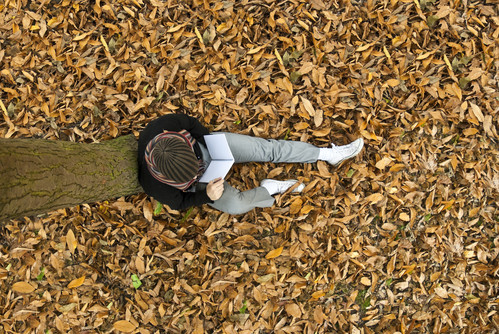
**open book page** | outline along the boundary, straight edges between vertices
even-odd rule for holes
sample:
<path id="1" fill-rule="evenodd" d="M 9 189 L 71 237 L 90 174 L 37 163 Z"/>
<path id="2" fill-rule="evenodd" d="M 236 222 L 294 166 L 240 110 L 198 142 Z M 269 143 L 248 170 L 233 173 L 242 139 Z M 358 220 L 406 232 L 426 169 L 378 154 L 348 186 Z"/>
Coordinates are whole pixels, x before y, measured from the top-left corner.
<path id="1" fill-rule="evenodd" d="M 211 158 L 211 161 L 199 181 L 206 183 L 210 181 L 219 177 L 224 178 L 227 174 L 234 163 L 234 159 L 229 147 L 228 143 L 224 134 L 215 134 L 213 135 L 208 135 L 204 136 L 205 142 Z"/>

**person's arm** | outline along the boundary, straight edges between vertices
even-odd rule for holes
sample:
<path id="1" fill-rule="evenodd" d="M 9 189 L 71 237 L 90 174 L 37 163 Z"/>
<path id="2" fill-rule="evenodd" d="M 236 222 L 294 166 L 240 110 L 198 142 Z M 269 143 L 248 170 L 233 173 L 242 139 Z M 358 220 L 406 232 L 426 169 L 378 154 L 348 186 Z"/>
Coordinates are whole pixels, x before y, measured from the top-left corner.
<path id="1" fill-rule="evenodd" d="M 152 180 L 145 180 L 142 177 L 140 180 L 145 192 L 160 202 L 169 206 L 175 210 L 182 210 L 194 206 L 201 206 L 202 204 L 213 203 L 213 201 L 217 200 L 222 196 L 224 189 L 224 180 L 220 178 L 210 181 L 205 189 L 194 192 L 184 192 L 168 185 L 155 182 L 153 183 L 147 182 Z"/>

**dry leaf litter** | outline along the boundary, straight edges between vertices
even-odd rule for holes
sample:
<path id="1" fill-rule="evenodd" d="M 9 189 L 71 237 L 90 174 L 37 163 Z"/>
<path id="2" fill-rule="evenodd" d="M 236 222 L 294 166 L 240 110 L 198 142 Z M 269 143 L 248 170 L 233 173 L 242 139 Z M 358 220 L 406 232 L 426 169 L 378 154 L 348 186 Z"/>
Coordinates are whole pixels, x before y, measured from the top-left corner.
<path id="1" fill-rule="evenodd" d="M 334 168 L 324 163 L 299 165 L 249 164 L 232 168 L 231 183 L 241 189 L 254 188 L 262 178 L 297 178 L 308 184 L 302 194 L 283 194 L 272 209 L 259 209 L 242 216 L 230 216 L 205 207 L 178 213 L 142 194 L 55 211 L 40 217 L 3 222 L 0 226 L 0 333 L 299 333 L 497 333 L 499 328 L 499 235 L 498 101 L 499 19 L 497 1 L 393 0 L 376 1 L 312 0 L 265 1 L 171 0 L 72 1 L 4 0 L 0 6 L 0 136 L 6 138 L 29 137 L 82 142 L 102 141 L 126 134 L 136 134 L 151 120 L 169 112 L 184 112 L 197 117 L 212 130 L 310 142 L 317 145 L 344 144 L 362 135 L 367 145 L 360 157 Z"/>

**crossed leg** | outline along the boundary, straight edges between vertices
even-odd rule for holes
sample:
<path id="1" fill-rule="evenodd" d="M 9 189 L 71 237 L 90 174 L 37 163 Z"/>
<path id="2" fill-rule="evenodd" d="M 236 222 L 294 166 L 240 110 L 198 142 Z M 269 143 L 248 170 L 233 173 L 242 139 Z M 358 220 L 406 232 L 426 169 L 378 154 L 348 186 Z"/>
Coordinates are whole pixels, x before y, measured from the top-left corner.
<path id="1" fill-rule="evenodd" d="M 296 163 L 307 163 L 316 162 L 319 155 L 319 149 L 312 144 L 296 141 L 291 141 L 268 139 L 230 133 L 224 133 L 236 163 L 255 162 Z M 209 205 L 214 208 L 230 214 L 243 214 L 257 207 L 270 207 L 274 204 L 275 200 L 265 188 L 260 186 L 246 191 L 240 191 L 233 187 L 225 180 L 223 196 Z M 202 184 L 197 187 L 206 187 Z"/>

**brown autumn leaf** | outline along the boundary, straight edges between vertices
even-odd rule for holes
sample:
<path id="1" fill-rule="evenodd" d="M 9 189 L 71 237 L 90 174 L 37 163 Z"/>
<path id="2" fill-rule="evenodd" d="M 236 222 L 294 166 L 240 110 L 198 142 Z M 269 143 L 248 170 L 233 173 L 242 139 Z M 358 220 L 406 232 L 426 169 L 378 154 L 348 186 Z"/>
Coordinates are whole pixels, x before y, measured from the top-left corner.
<path id="1" fill-rule="evenodd" d="M 391 223 L 383 223 L 381 227 L 383 229 L 388 231 L 392 231 L 397 230 L 397 226 Z"/>
<path id="2" fill-rule="evenodd" d="M 286 77 L 282 78 L 282 80 L 283 84 L 287 91 L 291 94 L 293 94 L 293 85 L 290 80 Z"/>
<path id="3" fill-rule="evenodd" d="M 366 286 L 371 286 L 371 280 L 367 277 L 362 277 L 360 281 L 360 283 Z"/>
<path id="4" fill-rule="evenodd" d="M 297 198 L 291 203 L 290 208 L 290 214 L 294 214 L 298 213 L 301 209 L 303 204 L 303 200 L 301 198 Z"/>
<path id="5" fill-rule="evenodd" d="M 464 130 L 463 129 L 463 134 L 467 137 L 472 136 L 478 133 L 479 131 L 478 129 L 474 128 L 468 128 Z"/>
<path id="6" fill-rule="evenodd" d="M 152 221 L 153 219 L 153 207 L 151 201 L 145 201 L 143 206 L 143 210 L 144 216 L 148 221 Z"/>
<path id="7" fill-rule="evenodd" d="M 315 115 L 315 109 L 310 101 L 306 98 L 302 96 L 300 96 L 301 102 L 302 102 L 305 109 L 309 114 L 312 117 L 316 116 Z"/>
<path id="8" fill-rule="evenodd" d="M 322 291 L 317 291 L 313 293 L 312 294 L 312 298 L 318 299 L 324 297 L 326 294 L 326 292 Z"/>
<path id="9" fill-rule="evenodd" d="M 118 320 L 120 321 L 116 321 L 113 325 L 113 328 L 116 330 L 128 333 L 134 331 L 136 328 L 137 327 L 130 322 L 125 320 Z"/>
<path id="10" fill-rule="evenodd" d="M 437 271 L 437 272 L 431 274 L 430 279 L 431 282 L 435 282 L 441 275 L 442 272 L 441 271 Z"/>
<path id="11" fill-rule="evenodd" d="M 381 170 L 382 170 L 392 162 L 392 159 L 389 157 L 383 157 L 381 160 L 376 163 L 375 167 Z"/>
<path id="12" fill-rule="evenodd" d="M 264 257 L 267 259 L 272 259 L 280 256 L 283 250 L 283 247 L 279 247 L 279 248 L 273 250 L 267 253 L 268 254 Z"/>
<path id="13" fill-rule="evenodd" d="M 400 212 L 399 218 L 400 220 L 408 222 L 409 220 L 410 222 L 410 217 L 407 213 L 403 212 L 401 214 Z"/>
<path id="14" fill-rule="evenodd" d="M 317 324 L 321 324 L 325 321 L 327 320 L 327 316 L 324 313 L 322 309 L 322 307 L 316 307 L 314 311 L 314 320 Z"/>
<path id="15" fill-rule="evenodd" d="M 337 168 L 325 162 L 301 164 L 247 163 L 234 165 L 228 180 L 237 190 L 250 190 L 270 175 L 283 179 L 299 178 L 307 185 L 298 202 L 292 193 L 271 208 L 257 208 L 244 215 L 225 215 L 208 206 L 176 211 L 166 206 L 150 221 L 150 199 L 143 193 L 57 210 L 46 215 L 2 222 L 0 280 L 8 293 L 0 293 L 0 305 L 8 307 L 0 319 L 2 326 L 16 333 L 41 331 L 40 322 L 33 310 L 42 308 L 57 310 L 44 315 L 42 323 L 52 324 L 57 332 L 109 331 L 113 314 L 122 314 L 126 330 L 154 333 L 165 326 L 172 332 L 248 331 L 317 332 L 383 333 L 392 328 L 405 333 L 439 327 L 449 332 L 489 332 L 498 322 L 495 273 L 499 246 L 496 229 L 498 130 L 496 66 L 497 11 L 492 1 L 459 2 L 425 1 L 359 1 L 327 2 L 323 0 L 275 2 L 198 2 L 189 7 L 178 1 L 110 1 L 33 1 L 26 7 L 15 1 L 1 2 L 0 57 L 0 137 L 99 142 L 130 133 L 137 136 L 152 119 L 173 112 L 194 116 L 211 131 L 231 132 L 268 138 L 299 140 L 323 147 L 332 142 L 342 144 L 361 135 L 365 141 L 364 153 Z M 272 250 L 273 245 L 285 245 L 276 267 L 261 259 L 262 249 Z M 68 277 L 88 277 L 83 292 L 68 287 Z M 13 282 L 29 284 L 36 289 L 29 293 L 16 292 Z M 142 286 L 137 290 L 128 282 L 141 271 Z M 71 229 L 76 243 L 68 242 Z"/>
<path id="16" fill-rule="evenodd" d="M 370 48 L 371 46 L 372 48 L 373 43 L 367 43 L 369 44 L 365 44 L 359 47 L 354 51 L 359 52 L 361 52 L 366 50 Z"/>
<path id="17" fill-rule="evenodd" d="M 448 293 L 447 290 L 442 287 L 437 287 L 436 289 L 435 287 L 435 292 L 439 297 L 444 298 L 444 299 L 448 297 Z"/>
<path id="18" fill-rule="evenodd" d="M 479 121 L 479 122 L 483 122 L 484 120 L 484 116 L 479 106 L 475 104 L 470 102 L 470 106 L 471 110 L 475 116 Z"/>
<path id="19" fill-rule="evenodd" d="M 145 265 L 144 261 L 142 257 L 136 257 L 135 261 L 135 265 L 139 274 L 141 274 L 145 273 Z"/>
<path id="20" fill-rule="evenodd" d="M 67 287 L 68 289 L 75 288 L 79 287 L 80 286 L 84 283 L 86 276 L 85 278 L 85 275 L 77 279 L 72 280 L 68 285 Z"/>
<path id="21" fill-rule="evenodd" d="M 306 205 L 301 208 L 300 213 L 301 215 L 305 215 L 311 212 L 315 207 L 311 205 Z"/>
<path id="22" fill-rule="evenodd" d="M 245 87 L 243 87 L 238 93 L 236 96 L 235 102 L 239 105 L 239 104 L 243 103 L 246 99 L 248 97 L 249 93 L 248 89 Z"/>
<path id="23" fill-rule="evenodd" d="M 316 127 L 320 127 L 322 125 L 323 121 L 323 111 L 319 109 L 315 111 L 314 120 L 314 124 Z"/>
<path id="24" fill-rule="evenodd" d="M 310 125 L 310 124 L 306 122 L 301 122 L 294 124 L 294 126 L 293 127 L 298 131 L 304 130 L 305 129 L 311 126 Z"/>
<path id="25" fill-rule="evenodd" d="M 141 109 L 148 107 L 154 100 L 156 98 L 152 97 L 147 97 L 149 98 L 145 98 L 141 99 L 132 107 L 131 112 L 134 113 L 140 110 Z"/>
<path id="26" fill-rule="evenodd" d="M 316 137 L 324 137 L 330 134 L 331 130 L 332 129 L 327 128 L 327 129 L 316 130 L 311 133 Z"/>
<path id="27" fill-rule="evenodd" d="M 417 93 L 412 93 L 406 100 L 403 105 L 405 108 L 409 109 L 413 108 L 416 103 L 417 103 L 418 99 Z"/>
<path id="28" fill-rule="evenodd" d="M 60 307 L 56 307 L 59 312 L 63 313 L 67 313 L 72 311 L 76 308 L 77 304 L 75 303 L 69 303 L 69 304 L 58 306 Z"/>
<path id="29" fill-rule="evenodd" d="M 300 308 L 297 304 L 293 303 L 290 303 L 285 305 L 285 309 L 287 314 L 291 316 L 296 318 L 300 318 L 302 314 L 302 312 Z"/>
<path id="30" fill-rule="evenodd" d="M 12 285 L 12 290 L 22 293 L 30 293 L 34 291 L 35 289 L 35 287 L 29 283 L 25 282 L 17 282 Z"/>
<path id="31" fill-rule="evenodd" d="M 74 252 L 77 247 L 78 243 L 75 237 L 74 232 L 70 229 L 69 229 L 66 236 L 66 242 L 67 246 L 71 253 L 75 253 Z"/>
<path id="32" fill-rule="evenodd" d="M 372 203 L 370 204 L 375 204 L 382 200 L 385 197 L 380 193 L 375 193 L 370 195 L 364 199 L 368 202 Z"/>
<path id="33" fill-rule="evenodd" d="M 284 167 L 279 167 L 272 170 L 267 174 L 267 178 L 271 179 L 274 178 L 282 173 L 284 169 L 282 168 Z"/>
<path id="34" fill-rule="evenodd" d="M 311 62 L 305 62 L 301 65 L 303 66 L 297 71 L 301 74 L 304 75 L 310 72 L 311 72 L 314 67 L 314 64 Z"/>
<path id="35" fill-rule="evenodd" d="M 319 174 L 323 177 L 329 177 L 332 175 L 330 171 L 329 170 L 329 165 L 322 161 L 318 161 L 317 163 L 317 167 L 319 171 Z"/>
<path id="36" fill-rule="evenodd" d="M 390 79 L 386 81 L 386 84 L 390 86 L 390 87 L 394 87 L 398 85 L 399 85 L 400 81 L 397 79 Z"/>

